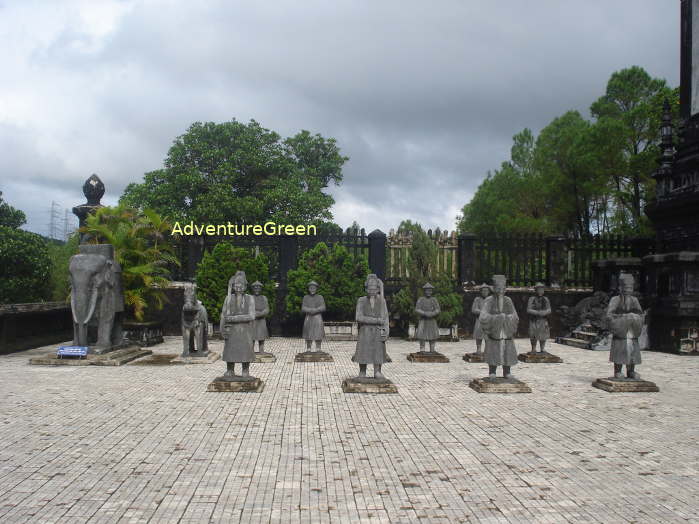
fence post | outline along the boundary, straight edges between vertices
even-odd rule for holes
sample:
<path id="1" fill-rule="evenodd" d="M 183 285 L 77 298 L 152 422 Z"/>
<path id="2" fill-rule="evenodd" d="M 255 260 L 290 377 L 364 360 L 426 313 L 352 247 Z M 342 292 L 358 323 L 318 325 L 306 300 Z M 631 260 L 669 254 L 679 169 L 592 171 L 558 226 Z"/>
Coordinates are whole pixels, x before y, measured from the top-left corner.
<path id="1" fill-rule="evenodd" d="M 386 266 L 386 243 L 387 239 L 386 234 L 377 229 L 368 234 L 369 248 L 369 266 L 371 271 L 378 276 L 378 279 L 385 280 Z"/>
<path id="2" fill-rule="evenodd" d="M 557 288 L 564 284 L 565 272 L 564 265 L 565 261 L 564 259 L 565 245 L 566 237 L 559 235 L 546 237 L 546 284 L 550 287 Z"/>
<path id="3" fill-rule="evenodd" d="M 288 285 L 287 274 L 289 270 L 295 269 L 297 265 L 298 247 L 298 238 L 295 236 L 285 236 L 279 236 L 279 281 L 276 293 L 276 306 L 274 315 L 270 320 L 270 327 L 273 334 L 278 335 L 283 335 L 282 322 L 286 313 L 286 298 L 288 291 Z"/>
<path id="4" fill-rule="evenodd" d="M 458 237 L 458 248 L 457 252 L 458 264 L 458 271 L 459 287 L 461 287 L 466 283 L 476 281 L 476 266 L 475 268 L 476 258 L 475 254 L 476 235 L 471 233 L 466 233 Z"/>

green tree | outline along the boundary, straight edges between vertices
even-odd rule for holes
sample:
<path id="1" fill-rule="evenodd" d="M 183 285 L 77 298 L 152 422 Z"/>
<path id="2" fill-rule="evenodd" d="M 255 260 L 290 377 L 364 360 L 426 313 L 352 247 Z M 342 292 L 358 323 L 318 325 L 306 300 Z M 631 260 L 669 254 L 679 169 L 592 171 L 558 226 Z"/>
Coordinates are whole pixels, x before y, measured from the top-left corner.
<path id="1" fill-rule="evenodd" d="M 143 183 L 128 185 L 121 201 L 139 208 L 149 207 L 177 221 L 193 221 L 197 223 L 260 223 L 268 220 L 288 224 L 307 224 L 324 222 L 332 218 L 330 211 L 335 199 L 322 191 L 332 182 L 337 185 L 342 181 L 342 165 L 349 159 L 340 154 L 336 141 L 304 131 L 283 140 L 278 134 L 262 127 L 254 119 L 245 125 L 234 120 L 218 124 L 213 122 L 192 124 L 184 135 L 177 138 L 169 151 L 163 168 L 145 174 Z"/>
<path id="2" fill-rule="evenodd" d="M 50 276 L 51 264 L 46 240 L 39 235 L 16 228 L 0 225 L 0 303 L 27 303 L 43 301 L 50 297 Z"/>
<path id="3" fill-rule="evenodd" d="M 3 226 L 16 229 L 25 224 L 26 222 L 26 215 L 22 211 L 15 208 L 3 201 L 1 190 L 0 193 L 0 226 Z"/>
<path id="4" fill-rule="evenodd" d="M 48 248 L 51 261 L 51 271 L 50 275 L 51 291 L 51 298 L 55 301 L 69 301 L 70 297 L 70 282 L 69 263 L 70 259 L 73 255 L 78 253 L 79 239 L 79 235 L 75 233 L 70 237 L 65 244 L 59 244 L 49 243 Z"/>
<path id="5" fill-rule="evenodd" d="M 300 314 L 303 296 L 307 294 L 309 281 L 316 281 L 319 285 L 318 293 L 323 296 L 326 304 L 326 313 L 323 317 L 329 320 L 354 320 L 354 316 L 357 299 L 364 295 L 364 284 L 366 277 L 370 272 L 367 260 L 365 256 L 354 257 L 343 245 L 335 244 L 331 249 L 324 242 L 320 242 L 311 249 L 304 252 L 299 261 L 297 269 L 289 271 L 287 275 L 288 289 L 286 300 L 286 309 L 289 314 Z"/>
<path id="6" fill-rule="evenodd" d="M 422 286 L 429 281 L 434 287 L 434 295 L 439 301 L 441 312 L 436 319 L 439 325 L 444 327 L 449 326 L 463 313 L 462 297 L 455 292 L 452 279 L 436 269 L 437 247 L 434 242 L 424 231 L 420 225 L 409 220 L 405 220 L 399 225 L 398 232 L 411 235 L 411 246 L 408 252 L 408 278 L 401 289 L 390 299 L 390 308 L 393 313 L 399 315 L 401 324 L 406 331 L 408 321 L 416 322 L 418 320 L 414 310 L 418 297 L 422 295 Z"/>
<path id="7" fill-rule="evenodd" d="M 140 210 L 121 204 L 116 207 L 103 207 L 87 217 L 86 224 L 79 232 L 90 234 L 90 243 L 108 243 L 114 245 L 115 257 L 122 269 L 122 282 L 127 315 L 138 321 L 144 320 L 147 312 L 153 309 L 161 309 L 167 300 L 163 288 L 170 283 L 170 267 L 180 265 L 170 241 L 171 224 L 151 209 Z"/>
<path id="8" fill-rule="evenodd" d="M 210 251 L 206 251 L 197 268 L 196 277 L 198 299 L 202 301 L 207 310 L 208 317 L 215 324 L 219 323 L 221 311 L 228 291 L 228 280 L 239 270 L 244 271 L 249 285 L 256 281 L 260 281 L 263 285 L 262 293 L 268 298 L 271 314 L 274 308 L 275 300 L 275 284 L 269 277 L 269 261 L 263 253 L 254 256 L 249 249 L 238 248 L 227 242 L 220 242 Z M 247 293 L 252 293 L 249 287 Z"/>

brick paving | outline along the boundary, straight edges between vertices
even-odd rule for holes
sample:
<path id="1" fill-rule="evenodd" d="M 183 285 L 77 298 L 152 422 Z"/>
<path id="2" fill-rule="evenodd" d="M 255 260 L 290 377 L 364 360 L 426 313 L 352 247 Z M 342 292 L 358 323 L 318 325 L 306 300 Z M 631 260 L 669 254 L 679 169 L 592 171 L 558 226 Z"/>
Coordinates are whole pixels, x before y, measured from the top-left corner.
<path id="1" fill-rule="evenodd" d="M 391 339 L 388 348 L 394 361 L 384 369 L 400 390 L 398 395 L 343 394 L 341 380 L 357 373 L 351 360 L 354 342 L 326 342 L 323 347 L 335 357 L 333 363 L 294 363 L 293 356 L 304 348 L 302 340 L 273 338 L 265 346 L 279 358 L 275 364 L 252 364 L 252 372 L 267 383 L 263 393 L 208 393 L 205 386 L 226 367 L 221 361 L 206 365 L 128 365 L 116 368 L 28 366 L 28 359 L 51 348 L 43 348 L 0 357 L 0 522 L 80 523 L 275 522 L 477 522 L 490 523 L 539 522 L 656 523 L 699 522 L 699 428 L 699 358 L 645 352 L 640 374 L 659 385 L 660 393 L 612 394 L 590 387 L 593 379 L 610 375 L 609 354 L 550 344 L 550 351 L 564 358 L 564 364 L 518 364 L 514 375 L 530 385 L 534 393 L 513 395 L 479 394 L 467 387 L 470 379 L 486 375 L 486 365 L 462 362 L 463 352 L 475 350 L 473 341 L 440 344 L 439 349 L 452 360 L 447 364 L 416 364 L 405 359 L 417 344 Z M 178 353 L 181 339 L 172 336 L 154 349 L 156 353 Z M 528 340 L 518 340 L 518 351 L 528 350 Z"/>

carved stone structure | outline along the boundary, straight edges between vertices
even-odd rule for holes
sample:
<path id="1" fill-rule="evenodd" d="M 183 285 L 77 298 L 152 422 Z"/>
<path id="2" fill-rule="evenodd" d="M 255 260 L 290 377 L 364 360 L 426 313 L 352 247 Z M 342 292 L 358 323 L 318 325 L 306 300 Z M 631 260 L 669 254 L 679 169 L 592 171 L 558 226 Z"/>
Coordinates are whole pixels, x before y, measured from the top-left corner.
<path id="1" fill-rule="evenodd" d="M 201 301 L 197 300 L 196 291 L 196 285 L 190 283 L 185 286 L 184 291 L 184 303 L 182 311 L 182 326 L 183 348 L 182 357 L 207 357 L 209 353 L 208 348 L 208 317 L 206 309 Z"/>
<path id="2" fill-rule="evenodd" d="M 266 296 L 262 294 L 263 286 L 261 282 L 257 281 L 251 285 L 255 303 L 255 319 L 253 327 L 253 341 L 258 343 L 258 351 L 255 352 L 255 362 L 260 363 L 267 362 L 271 363 L 276 361 L 276 357 L 271 353 L 264 351 L 265 340 L 269 338 L 269 334 L 266 321 L 266 318 L 270 311 L 268 300 Z"/>
<path id="3" fill-rule="evenodd" d="M 485 357 L 489 367 L 489 378 L 495 378 L 498 365 L 503 367 L 503 378 L 513 378 L 510 372 L 511 366 L 516 365 L 518 361 L 513 337 L 517 330 L 519 319 L 511 298 L 505 296 L 506 280 L 505 275 L 494 275 L 493 279 L 494 289 L 494 294 L 485 300 L 479 317 L 481 326 L 486 337 Z"/>
<path id="4" fill-rule="evenodd" d="M 434 288 L 430 283 L 426 283 L 423 287 L 424 296 L 418 299 L 415 307 L 415 311 L 418 315 L 419 321 L 416 333 L 416 337 L 419 341 L 420 347 L 420 351 L 416 353 L 410 353 L 407 358 L 410 362 L 433 362 L 448 363 L 449 359 L 444 355 L 435 350 L 436 342 L 440 338 L 439 328 L 437 324 L 436 318 L 441 312 L 438 300 L 432 296 Z M 425 347 L 426 341 L 429 345 L 429 351 L 425 351 Z"/>
<path id="5" fill-rule="evenodd" d="M 306 314 L 303 326 L 303 331 L 302 335 L 305 341 L 306 347 L 306 351 L 295 356 L 295 361 L 300 362 L 324 362 L 333 361 L 332 356 L 325 352 L 321 351 L 321 344 L 324 337 L 324 328 L 322 314 L 326 309 L 324 298 L 317 293 L 319 285 L 312 280 L 308 285 L 309 294 L 304 296 L 302 303 L 301 311 Z M 315 351 L 312 350 L 313 341 L 315 344 Z"/>
<path id="6" fill-rule="evenodd" d="M 73 208 L 72 211 L 79 219 L 79 227 L 85 226 L 87 216 L 102 207 L 100 201 L 103 196 L 105 191 L 105 187 L 102 181 L 96 174 L 92 174 L 86 181 L 83 186 L 83 193 L 88 201 Z M 80 237 L 80 243 L 85 243 L 89 238 L 89 234 L 82 233 Z"/>
<path id="7" fill-rule="evenodd" d="M 535 285 L 536 295 L 529 298 L 527 305 L 527 313 L 529 317 L 529 336 L 532 348 L 530 352 L 518 355 L 518 360 L 523 362 L 536 363 L 562 363 L 561 358 L 545 351 L 545 346 L 546 342 L 550 336 L 550 332 L 547 318 L 551 313 L 551 305 L 549 299 L 544 295 L 545 291 L 545 286 L 542 282 Z M 535 349 L 539 343 L 539 352 Z"/>

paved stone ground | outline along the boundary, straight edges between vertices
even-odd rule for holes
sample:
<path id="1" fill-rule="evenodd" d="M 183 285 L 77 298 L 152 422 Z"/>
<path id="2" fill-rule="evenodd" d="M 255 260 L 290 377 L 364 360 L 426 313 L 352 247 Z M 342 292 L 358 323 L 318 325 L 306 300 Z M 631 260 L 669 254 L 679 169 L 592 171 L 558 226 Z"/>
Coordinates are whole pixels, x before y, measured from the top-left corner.
<path id="1" fill-rule="evenodd" d="M 206 393 L 206 384 L 223 371 L 224 363 L 185 366 L 61 367 L 30 366 L 27 359 L 49 348 L 0 356 L 0 522 L 78 523 L 83 522 L 425 522 L 650 523 L 699 522 L 699 429 L 699 358 L 645 352 L 640 374 L 659 385 L 661 393 L 612 394 L 590 387 L 594 378 L 609 376 L 608 354 L 549 344 L 552 352 L 564 357 L 564 364 L 519 364 L 513 371 L 532 387 L 533 394 L 481 395 L 467 387 L 470 379 L 485 375 L 486 365 L 463 363 L 461 354 L 474 349 L 473 340 L 439 346 L 452 361 L 448 364 L 410 364 L 405 358 L 417 345 L 392 339 L 388 347 L 394 361 L 384 369 L 400 390 L 398 395 L 343 394 L 340 381 L 355 374 L 352 342 L 329 342 L 324 345 L 335 357 L 334 363 L 293 363 L 293 355 L 304 346 L 301 340 L 274 338 L 266 346 L 279 357 L 275 364 L 252 364 L 253 373 L 267 382 L 263 393 Z M 180 339 L 170 338 L 155 349 L 157 353 L 178 353 Z M 519 351 L 528 350 L 528 341 L 520 340 Z"/>

